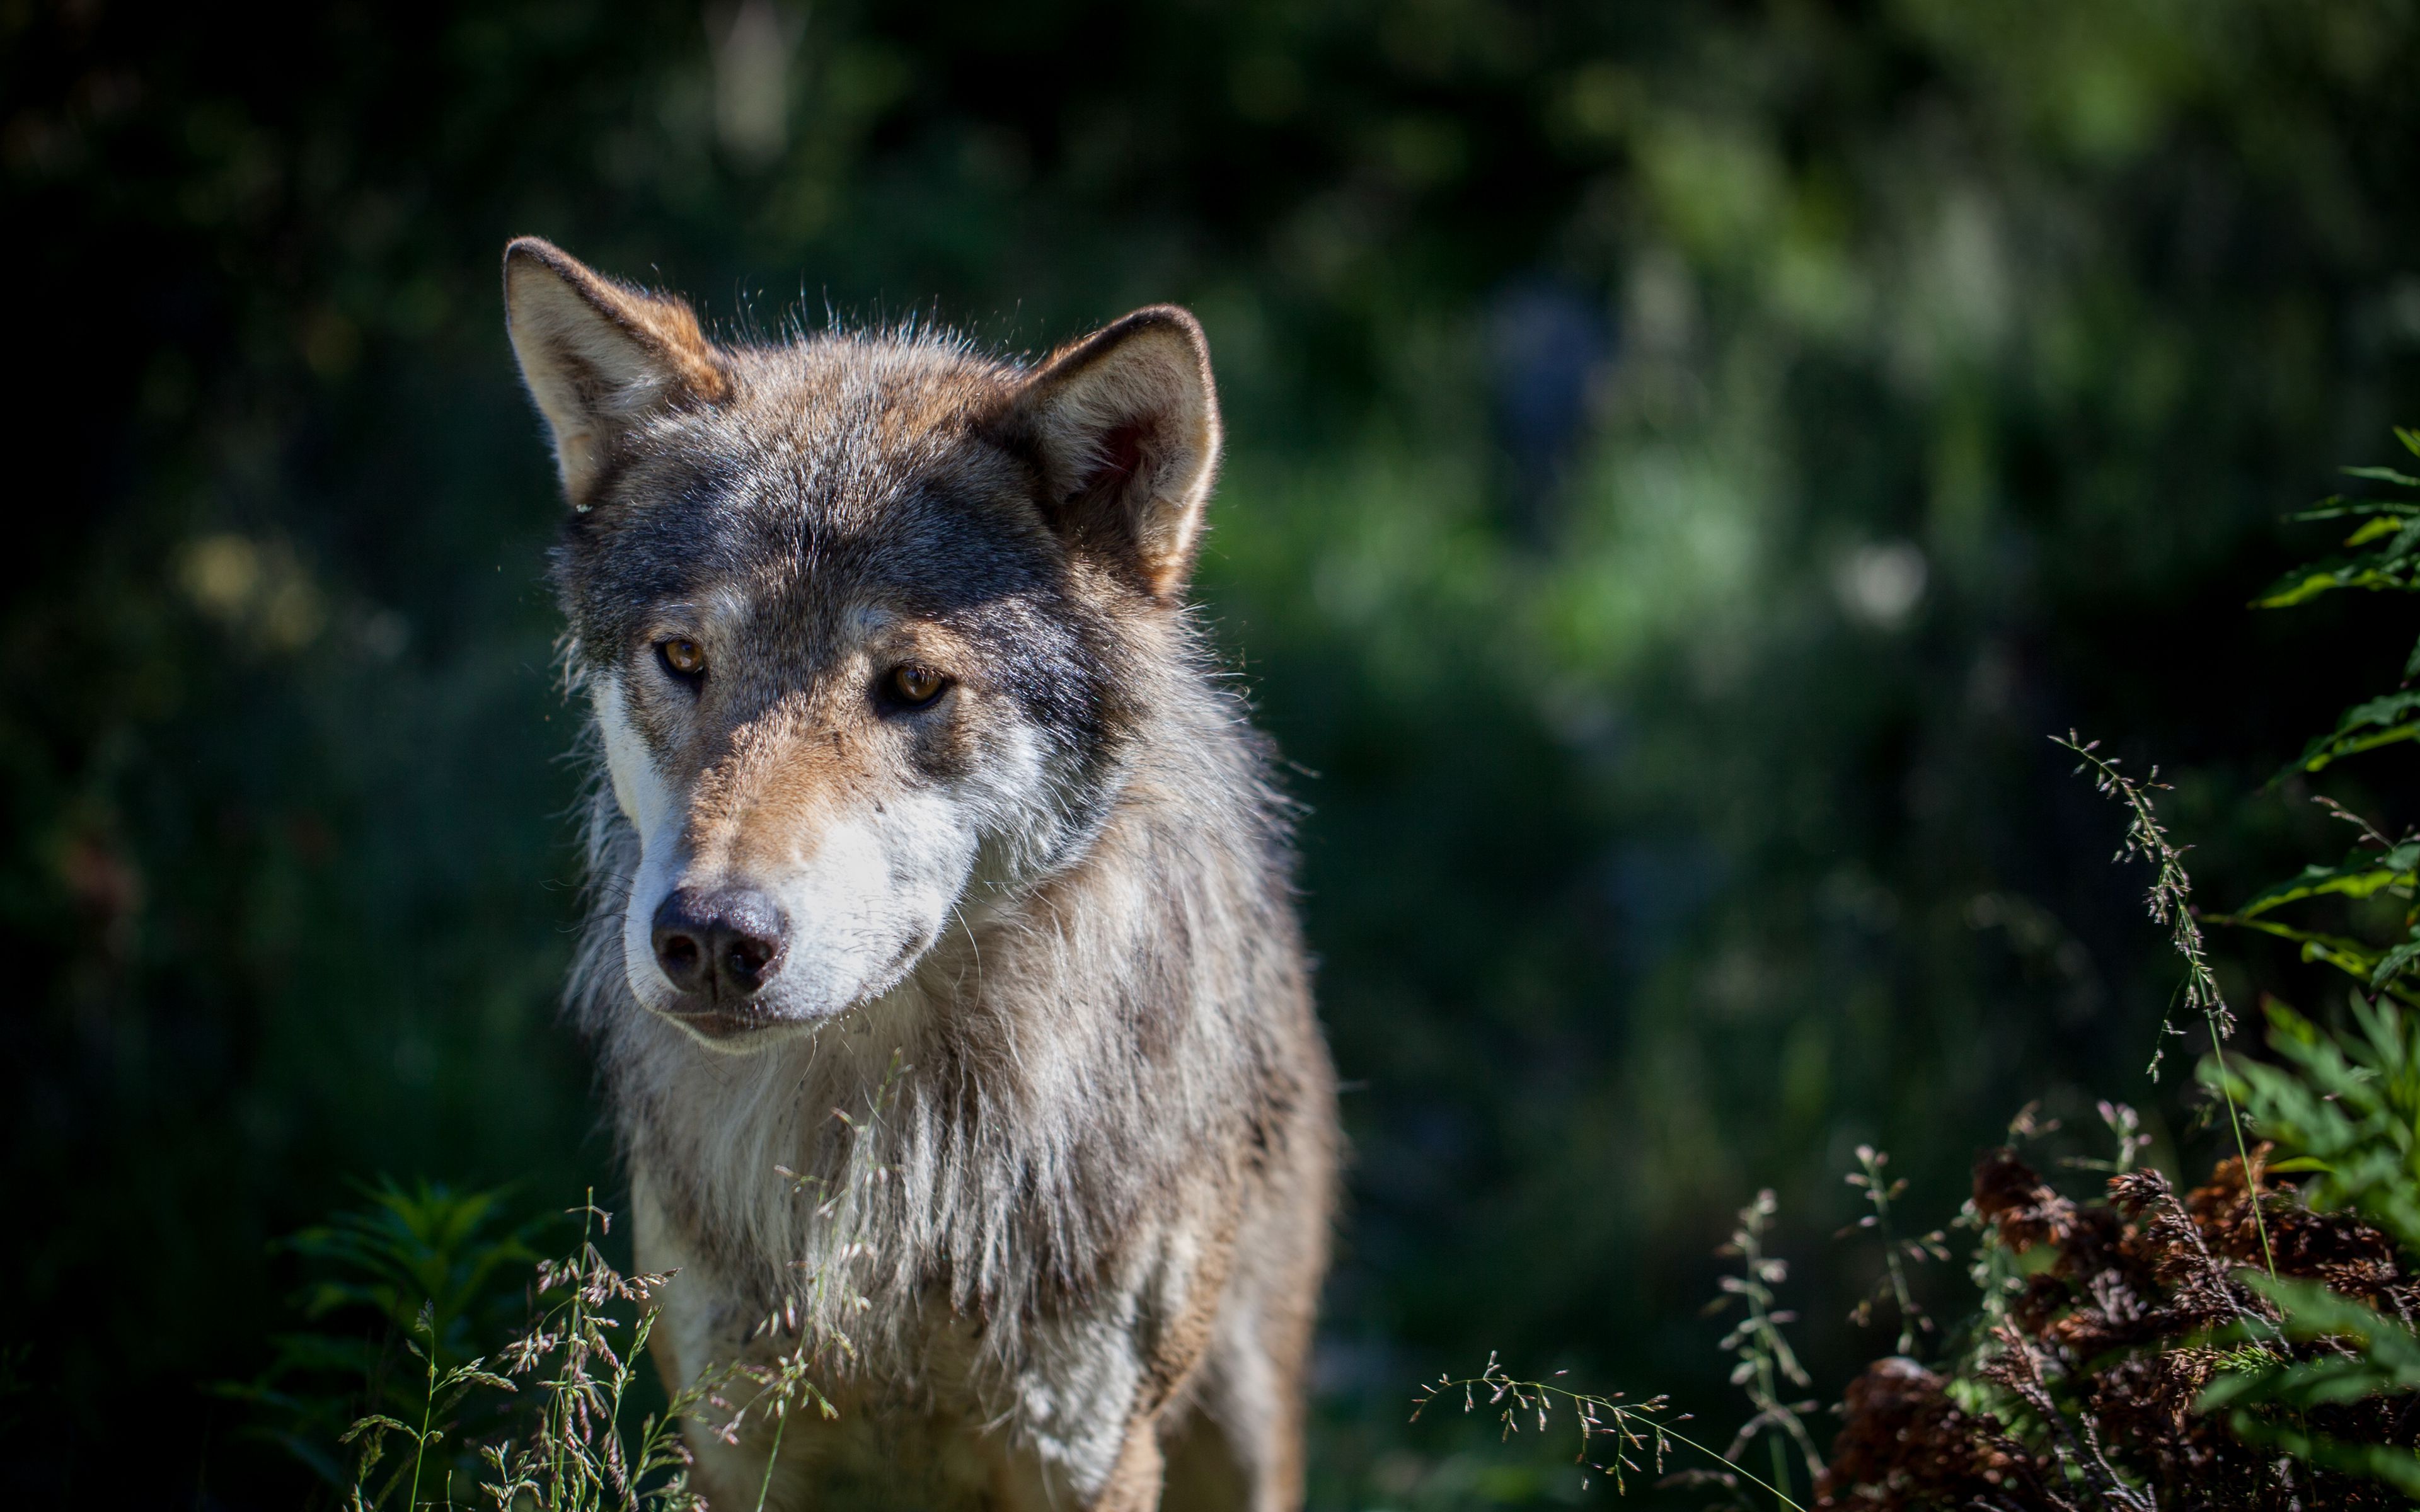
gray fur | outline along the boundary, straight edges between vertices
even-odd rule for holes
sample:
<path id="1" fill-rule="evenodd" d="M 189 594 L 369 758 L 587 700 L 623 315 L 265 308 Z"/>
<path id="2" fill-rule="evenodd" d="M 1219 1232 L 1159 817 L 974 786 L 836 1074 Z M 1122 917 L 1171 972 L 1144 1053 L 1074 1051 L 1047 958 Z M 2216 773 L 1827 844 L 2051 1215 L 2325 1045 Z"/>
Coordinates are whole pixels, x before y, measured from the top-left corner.
<path id="1" fill-rule="evenodd" d="M 587 825 L 593 907 L 567 1000 L 595 1044 L 632 1176 L 643 1268 L 679 1265 L 658 1336 L 672 1379 L 814 1341 L 841 1419 L 784 1436 L 775 1504 L 819 1504 L 844 1482 L 914 1505 L 1156 1506 L 1167 1461 L 1170 1505 L 1297 1506 L 1302 1374 L 1332 1204 L 1334 1092 L 1292 904 L 1286 805 L 1268 781 L 1268 756 L 1180 601 L 1218 436 L 1197 328 L 1178 312 L 1147 312 L 1032 373 L 929 336 L 821 337 L 742 351 L 705 345 L 682 306 L 600 280 L 550 247 L 522 241 L 506 254 L 517 348 L 563 445 L 566 412 L 584 429 L 555 576 L 570 625 L 567 669 L 677 809 L 652 866 L 746 871 L 814 851 L 814 817 L 845 806 L 896 826 L 903 805 L 934 805 L 933 836 L 972 836 L 939 928 L 905 904 L 900 963 L 882 966 L 891 939 L 842 941 L 852 1001 L 769 992 L 737 1049 L 642 1005 L 627 918 L 644 851 L 628 799 L 601 781 Z M 939 715 L 867 703 L 868 625 L 901 626 L 954 656 L 954 692 Z M 651 673 L 652 637 L 669 613 L 706 626 L 718 659 L 690 705 Z M 690 1434 L 707 1494 L 752 1504 L 766 1447 L 761 1428 L 726 1446 L 700 1425 Z M 599 314 L 589 331 L 564 288 Z"/>

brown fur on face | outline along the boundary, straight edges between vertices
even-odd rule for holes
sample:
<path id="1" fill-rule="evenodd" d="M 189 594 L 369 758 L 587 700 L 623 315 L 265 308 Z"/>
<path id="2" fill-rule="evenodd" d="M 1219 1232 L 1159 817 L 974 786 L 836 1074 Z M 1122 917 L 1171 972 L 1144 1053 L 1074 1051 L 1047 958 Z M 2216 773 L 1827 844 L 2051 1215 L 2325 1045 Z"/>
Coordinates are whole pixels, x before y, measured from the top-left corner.
<path id="1" fill-rule="evenodd" d="M 571 510 L 555 560 L 575 681 L 594 704 L 608 779 L 591 815 L 595 911 L 570 999 L 596 1043 L 632 1173 L 642 1265 L 679 1268 L 656 1338 L 672 1380 L 783 1347 L 754 1325 L 783 1307 L 810 1339 L 845 1327 L 854 1350 L 822 1356 L 840 1420 L 784 1437 L 773 1501 L 799 1506 L 845 1483 L 909 1505 L 1151 1507 L 1298 1505 L 1302 1382 L 1333 1195 L 1334 1090 L 1293 911 L 1284 809 L 1241 705 L 1222 686 L 1183 605 L 1221 438 L 1204 341 L 1183 311 L 1144 310 L 1026 370 L 931 336 L 805 338 L 781 347 L 716 347 L 679 301 L 613 285 L 541 242 L 508 248 L 505 294 L 517 354 L 552 433 Z M 663 901 L 730 887 L 779 903 L 786 954 L 744 1002 L 704 1023 L 657 964 L 644 924 Z M 752 1505 L 769 1443 L 693 1436 L 708 1494 Z M 929 702 L 886 696 L 903 668 L 947 682 Z M 777 1166 L 842 1199 L 805 1202 Z M 801 1300 L 802 1273 L 832 1282 Z"/>

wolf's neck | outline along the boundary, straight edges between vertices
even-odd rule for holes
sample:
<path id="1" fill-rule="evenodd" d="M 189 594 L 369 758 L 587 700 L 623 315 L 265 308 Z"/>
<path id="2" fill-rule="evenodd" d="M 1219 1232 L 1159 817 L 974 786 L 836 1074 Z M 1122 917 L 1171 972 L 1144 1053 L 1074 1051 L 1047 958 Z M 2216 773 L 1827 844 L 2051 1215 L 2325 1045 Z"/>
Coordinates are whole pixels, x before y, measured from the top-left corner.
<path id="1" fill-rule="evenodd" d="M 1230 724 L 1171 759 L 1140 761 L 1111 815 L 1080 860 L 1039 887 L 972 911 L 900 987 L 800 1038 L 752 1057 L 720 1056 L 634 1005 L 617 968 L 586 974 L 616 1001 L 587 1004 L 630 1155 L 702 1260 L 765 1300 L 819 1275 L 833 1299 L 852 1290 L 881 1301 L 904 1328 L 920 1297 L 944 1288 L 958 1310 L 1020 1316 L 1040 1288 L 1079 1286 L 1109 1264 L 1138 1216 L 1236 1092 L 1235 1030 L 1272 984 L 1234 963 L 1285 955 L 1292 924 L 1272 885 L 1270 821 L 1258 800 L 1246 812 L 1203 804 L 1202 792 L 1236 792 L 1203 764 L 1243 764 L 1259 801 L 1257 762 Z"/>

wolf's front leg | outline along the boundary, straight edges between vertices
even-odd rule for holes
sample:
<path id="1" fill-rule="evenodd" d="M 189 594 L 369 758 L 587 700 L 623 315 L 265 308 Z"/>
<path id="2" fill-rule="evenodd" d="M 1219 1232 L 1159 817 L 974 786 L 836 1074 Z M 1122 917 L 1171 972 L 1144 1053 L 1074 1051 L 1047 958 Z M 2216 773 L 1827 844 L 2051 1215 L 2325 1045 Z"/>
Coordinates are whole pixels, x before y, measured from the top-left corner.
<path id="1" fill-rule="evenodd" d="M 701 1403 L 686 1415 L 680 1427 L 691 1458 L 690 1488 L 704 1497 L 710 1511 L 796 1508 L 809 1504 L 813 1443 L 816 1425 L 813 1408 L 794 1403 L 791 1418 L 779 1427 L 754 1402 L 759 1388 L 742 1378 L 717 1387 L 713 1394 L 723 1405 Z M 684 1295 L 676 1280 L 660 1297 L 650 1346 L 668 1393 L 675 1396 L 696 1384 L 701 1372 L 719 1372 L 721 1364 L 738 1357 L 742 1347 L 730 1329 L 717 1327 L 716 1310 L 699 1287 Z M 735 1410 L 743 1413 L 736 1433 L 723 1427 Z"/>
<path id="2" fill-rule="evenodd" d="M 1025 1332 L 1023 1361 L 1009 1385 L 1014 1400 L 1007 1430 L 996 1438 L 994 1500 L 1010 1512 L 1150 1512 L 1158 1505 L 1163 1468 L 1156 1419 L 1168 1396 L 1153 1380 L 1127 1298 L 1109 1314 L 1039 1320 Z"/>
<path id="3" fill-rule="evenodd" d="M 1094 1504 L 1095 1512 L 1153 1512 L 1159 1507 L 1163 1487 L 1164 1462 L 1156 1414 L 1137 1417 L 1126 1425 L 1125 1441 L 1099 1498 Z"/>
<path id="4" fill-rule="evenodd" d="M 990 1504 L 1001 1512 L 1152 1512 L 1160 1505 L 1164 1467 L 1156 1422 L 1151 1417 L 1137 1417 L 1122 1424 L 1112 1421 L 1098 1448 L 1109 1451 L 1086 1456 L 1090 1464 L 1072 1465 L 1061 1446 L 995 1443 Z"/>
<path id="5" fill-rule="evenodd" d="M 700 1375 L 740 1360 L 748 1334 L 739 1308 L 724 1296 L 692 1256 L 655 1198 L 645 1168 L 633 1170 L 632 1208 L 634 1254 L 640 1272 L 673 1275 L 656 1295 L 649 1347 L 668 1396 L 676 1397 L 698 1383 Z M 708 1407 L 686 1416 L 681 1428 L 692 1460 L 690 1485 L 714 1509 L 758 1506 L 782 1507 L 795 1504 L 805 1494 L 799 1464 L 774 1466 L 768 1487 L 767 1467 L 772 1447 L 770 1429 L 750 1422 L 733 1443 L 717 1431 L 726 1413 Z M 746 1381 L 737 1381 L 734 1390 L 717 1392 L 735 1408 L 745 1405 L 752 1394 Z"/>

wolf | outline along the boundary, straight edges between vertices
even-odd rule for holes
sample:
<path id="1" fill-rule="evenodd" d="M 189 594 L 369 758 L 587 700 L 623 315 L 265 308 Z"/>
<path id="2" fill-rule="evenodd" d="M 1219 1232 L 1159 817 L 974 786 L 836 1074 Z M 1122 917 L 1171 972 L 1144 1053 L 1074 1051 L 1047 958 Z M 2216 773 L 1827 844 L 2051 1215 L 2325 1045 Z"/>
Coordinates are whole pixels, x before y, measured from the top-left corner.
<path id="1" fill-rule="evenodd" d="M 1301 1496 L 1305 1375 L 1337 1180 L 1335 1088 L 1295 910 L 1288 802 L 1187 603 L 1222 438 L 1204 332 L 1181 308 L 1143 308 L 1034 363 L 995 358 L 929 330 L 713 341 L 684 301 L 604 277 L 541 239 L 515 239 L 504 255 L 506 326 L 524 382 L 549 430 L 566 508 L 552 558 L 569 685 L 590 712 L 601 772 L 586 839 L 594 900 L 566 1000 L 593 1044 L 628 1172 L 638 1265 L 675 1275 L 657 1295 L 652 1350 L 673 1391 L 723 1381 L 686 1425 L 694 1485 L 712 1507 L 1297 1508 Z M 799 1406 L 784 1415 L 752 1394 L 783 1369 Z"/>

